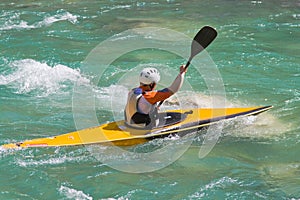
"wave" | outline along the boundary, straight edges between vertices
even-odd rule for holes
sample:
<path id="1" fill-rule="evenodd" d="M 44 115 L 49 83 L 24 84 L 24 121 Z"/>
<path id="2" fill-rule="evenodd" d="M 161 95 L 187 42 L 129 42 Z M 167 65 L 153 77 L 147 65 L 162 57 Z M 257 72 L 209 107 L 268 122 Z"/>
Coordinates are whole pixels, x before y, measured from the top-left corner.
<path id="1" fill-rule="evenodd" d="M 73 24 L 77 23 L 79 21 L 77 20 L 78 16 L 74 15 L 62 9 L 55 12 L 57 13 L 52 16 L 53 15 L 49 15 L 45 16 L 43 20 L 32 24 L 30 24 L 26 21 L 20 19 L 22 18 L 20 17 L 22 13 L 18 13 L 16 12 L 12 13 L 8 12 L 2 13 L 1 14 L 5 20 L 3 25 L 0 25 L 0 30 L 4 31 L 8 30 L 12 30 L 17 29 L 15 30 L 26 29 L 32 29 L 50 26 L 51 25 L 56 22 L 63 21 L 68 21 Z"/>
<path id="2" fill-rule="evenodd" d="M 226 176 L 216 180 L 212 180 L 212 181 L 206 184 L 201 187 L 200 187 L 199 191 L 197 191 L 193 194 L 189 195 L 188 199 L 201 199 L 205 197 L 206 195 L 206 197 L 211 193 L 209 192 L 215 191 L 221 188 L 223 188 L 227 185 L 232 186 L 239 185 L 241 184 L 239 180 L 231 178 L 231 177 Z"/>
<path id="3" fill-rule="evenodd" d="M 62 184 L 58 190 L 61 195 L 66 197 L 68 199 L 79 199 L 88 200 L 92 200 L 93 198 L 87 194 L 86 195 L 83 191 L 77 190 L 63 185 Z"/>
<path id="4" fill-rule="evenodd" d="M 101 13 L 104 13 L 109 12 L 113 10 L 120 9 L 129 9 L 133 6 L 129 5 L 116 5 L 114 6 L 105 6 L 101 8 Z"/>
<path id="5" fill-rule="evenodd" d="M 299 185 L 299 181 L 296 181 L 299 176 L 298 173 L 299 175 L 300 166 L 298 162 L 288 162 L 284 163 L 276 162 L 270 163 L 264 162 L 261 167 L 260 165 L 260 170 L 262 171 L 262 175 L 267 183 L 285 192 L 287 195 L 292 196 L 300 196 Z"/>
<path id="6" fill-rule="evenodd" d="M 9 67 L 12 69 L 8 73 L 0 76 L 0 85 L 4 85 L 16 89 L 16 93 L 23 94 L 30 93 L 35 91 L 39 91 L 39 95 L 46 96 L 57 92 L 62 91 L 75 83 L 89 84 L 89 80 L 81 75 L 79 70 L 70 68 L 67 66 L 59 64 L 52 67 L 45 63 L 39 62 L 32 59 L 24 59 L 9 63 Z"/>

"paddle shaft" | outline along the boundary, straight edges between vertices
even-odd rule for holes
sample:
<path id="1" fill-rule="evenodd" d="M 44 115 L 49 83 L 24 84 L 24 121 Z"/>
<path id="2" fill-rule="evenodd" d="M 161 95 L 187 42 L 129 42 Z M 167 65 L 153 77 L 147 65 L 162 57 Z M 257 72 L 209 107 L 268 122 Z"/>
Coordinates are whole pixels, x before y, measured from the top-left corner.
<path id="1" fill-rule="evenodd" d="M 187 62 L 185 66 L 185 69 L 187 69 L 191 63 L 192 58 L 190 58 Z"/>

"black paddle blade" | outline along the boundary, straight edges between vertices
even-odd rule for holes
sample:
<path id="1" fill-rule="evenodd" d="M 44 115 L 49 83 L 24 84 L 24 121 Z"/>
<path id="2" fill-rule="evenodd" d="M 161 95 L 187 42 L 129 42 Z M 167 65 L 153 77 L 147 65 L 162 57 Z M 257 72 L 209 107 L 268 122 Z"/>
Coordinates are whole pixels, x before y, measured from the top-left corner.
<path id="1" fill-rule="evenodd" d="M 209 26 L 205 26 L 197 33 L 192 42 L 191 49 L 191 55 L 189 61 L 191 61 L 193 57 L 199 53 L 203 50 L 215 39 L 217 35 L 217 31 L 213 28 Z"/>

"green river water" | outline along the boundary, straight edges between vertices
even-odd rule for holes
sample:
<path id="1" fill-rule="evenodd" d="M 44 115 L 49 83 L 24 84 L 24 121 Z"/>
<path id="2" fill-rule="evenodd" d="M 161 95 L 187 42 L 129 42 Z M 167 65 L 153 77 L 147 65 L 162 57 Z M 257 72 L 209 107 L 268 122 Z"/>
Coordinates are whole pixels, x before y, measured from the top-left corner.
<path id="1" fill-rule="evenodd" d="M 129 30 L 153 28 L 166 28 L 166 34 L 175 31 L 192 38 L 202 26 L 209 25 L 218 30 L 218 38 L 206 49 L 221 77 L 226 97 L 226 107 L 241 107 L 264 105 L 274 105 L 271 110 L 256 117 L 247 117 L 226 122 L 217 143 L 209 154 L 203 158 L 198 158 L 199 151 L 204 139 L 205 131 L 200 131 L 189 139 L 191 144 L 179 159 L 160 169 L 145 173 L 128 173 L 111 167 L 104 162 L 99 161 L 86 147 L 32 148 L 21 150 L 8 150 L 0 149 L 0 199 L 202 199 L 300 199 L 300 88 L 300 2 L 296 0 L 267 0 L 255 1 L 219 0 L 179 1 L 175 0 L 143 1 L 126 0 L 122 1 L 80 1 L 74 0 L 56 1 L 15 1 L 1 0 L 0 9 L 0 144 L 56 135 L 76 130 L 72 105 L 74 85 L 79 83 L 93 88 L 96 116 L 100 124 L 120 118 L 129 87 L 121 83 L 131 80 L 135 83 L 136 73 L 128 73 L 137 66 L 144 65 L 156 66 L 164 73 L 171 71 L 171 76 L 164 76 L 163 83 L 169 84 L 176 75 L 179 66 L 185 63 L 187 59 L 159 49 L 143 49 L 132 51 L 115 60 L 105 71 L 99 82 L 95 84 L 91 81 L 96 74 L 87 74 L 82 64 L 89 54 L 97 45 L 111 37 Z M 166 108 L 175 108 L 179 105 L 178 101 L 183 102 L 185 107 L 212 107 L 208 83 L 191 65 L 186 77 L 186 83 L 176 98 L 165 103 Z M 142 152 L 154 151 L 170 142 L 175 146 L 183 141 L 177 138 L 156 139 L 148 143 L 126 148 L 125 151 Z M 114 151 L 111 147 L 101 145 L 98 151 L 104 159 L 114 157 Z M 83 118 L 88 120 L 90 116 L 83 114 Z M 193 92 L 189 91 L 189 86 L 193 87 Z M 105 57 L 112 52 L 100 55 Z"/>

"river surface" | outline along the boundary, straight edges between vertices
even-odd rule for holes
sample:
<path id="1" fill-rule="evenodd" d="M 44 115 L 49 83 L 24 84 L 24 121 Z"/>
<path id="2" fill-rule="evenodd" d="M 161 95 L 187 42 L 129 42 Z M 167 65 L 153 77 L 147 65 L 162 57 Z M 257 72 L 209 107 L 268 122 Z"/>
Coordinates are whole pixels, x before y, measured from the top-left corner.
<path id="1" fill-rule="evenodd" d="M 88 147 L 32 148 L 21 150 L 10 150 L 0 149 L 0 199 L 203 199 L 300 199 L 300 62 L 300 4 L 299 0 L 277 1 L 266 0 L 256 1 L 219 0 L 183 1 L 172 0 L 146 1 L 90 1 L 67 0 L 63 1 L 19 1 L 1 0 L 0 6 L 0 144 L 15 142 L 42 137 L 54 136 L 76 130 L 73 107 L 74 87 L 79 84 L 91 87 L 95 98 L 95 111 L 99 124 L 119 119 L 126 101 L 126 95 L 131 86 L 125 84 L 127 80 L 137 80 L 136 71 L 129 71 L 139 66 L 152 66 L 161 69 L 163 83 L 170 84 L 177 73 L 178 67 L 186 62 L 186 58 L 158 49 L 138 49 L 121 56 L 103 70 L 99 64 L 100 71 L 104 70 L 103 74 L 96 84 L 92 80 L 96 74 L 87 73 L 83 64 L 90 52 L 108 38 L 115 37 L 128 30 L 146 30 L 150 27 L 154 30 L 164 28 L 166 34 L 152 35 L 154 37 L 163 37 L 169 33 L 176 32 L 192 38 L 200 28 L 206 25 L 214 27 L 218 32 L 218 37 L 207 49 L 207 53 L 222 80 L 227 107 L 242 107 L 264 105 L 274 105 L 271 110 L 255 117 L 245 117 L 226 122 L 213 149 L 204 158 L 199 158 L 199 150 L 203 144 L 206 131 L 200 131 L 192 137 L 181 139 L 176 137 L 154 140 L 145 144 L 125 148 L 126 151 L 141 153 L 158 150 L 170 142 L 175 146 L 181 144 L 182 140 L 190 140 L 190 146 L 177 160 L 160 169 L 144 173 L 130 173 L 119 170 L 96 158 Z M 185 85 L 176 97 L 165 103 L 165 109 L 176 108 L 182 104 L 186 107 L 212 107 L 211 87 L 201 74 L 204 70 L 197 73 L 197 62 L 187 72 Z M 104 159 L 114 157 L 114 148 L 107 146 L 95 147 Z M 218 126 L 210 128 L 211 133 L 218 132 Z M 81 117 L 88 120 L 91 115 L 82 113 Z M 112 52 L 98 54 L 105 57 Z M 171 71 L 171 76 L 163 76 Z M 203 69 L 212 70 L 208 67 Z"/>

